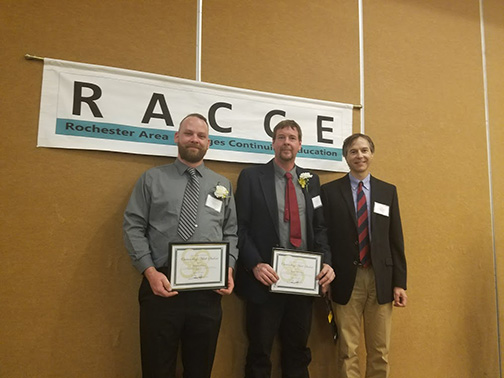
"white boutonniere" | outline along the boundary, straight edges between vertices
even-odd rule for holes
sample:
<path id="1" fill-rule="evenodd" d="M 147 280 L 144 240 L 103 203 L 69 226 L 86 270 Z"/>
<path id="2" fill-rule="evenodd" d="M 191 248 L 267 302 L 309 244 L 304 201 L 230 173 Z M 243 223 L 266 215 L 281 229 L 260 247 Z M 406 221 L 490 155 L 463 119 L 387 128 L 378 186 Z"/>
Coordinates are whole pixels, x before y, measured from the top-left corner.
<path id="1" fill-rule="evenodd" d="M 301 173 L 298 179 L 298 181 L 302 189 L 304 189 L 308 187 L 309 181 L 313 176 L 311 173 L 307 172 L 302 172 L 304 173 Z"/>
<path id="2" fill-rule="evenodd" d="M 220 199 L 224 199 L 228 197 L 229 193 L 229 192 L 226 187 L 223 186 L 219 184 L 217 184 L 215 188 L 214 195 L 216 198 Z"/>

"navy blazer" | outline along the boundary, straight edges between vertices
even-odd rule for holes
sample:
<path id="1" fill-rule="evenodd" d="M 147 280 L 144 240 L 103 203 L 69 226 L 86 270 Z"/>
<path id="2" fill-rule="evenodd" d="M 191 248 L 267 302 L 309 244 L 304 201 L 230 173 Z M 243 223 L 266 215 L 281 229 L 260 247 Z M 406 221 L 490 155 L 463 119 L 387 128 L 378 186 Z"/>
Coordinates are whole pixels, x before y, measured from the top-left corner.
<path id="1" fill-rule="evenodd" d="M 371 192 L 371 243 L 370 248 L 372 265 L 374 270 L 378 302 L 382 304 L 393 301 L 393 287 L 400 287 L 406 290 L 406 277 L 407 269 L 404 248 L 403 236 L 396 187 L 371 176 L 370 180 Z M 348 174 L 342 178 L 323 185 L 321 189 L 321 194 L 332 256 L 332 266 L 336 274 L 336 279 L 332 282 L 331 291 L 332 299 L 336 302 L 343 305 L 349 301 L 354 285 L 359 259 L 357 223 L 349 176 Z M 388 216 L 377 213 L 375 207 L 376 203 L 388 206 L 389 210 Z"/>
<path id="2" fill-rule="evenodd" d="M 266 164 L 243 169 L 238 179 L 237 188 L 235 197 L 238 222 L 238 241 L 239 255 L 236 274 L 235 285 L 236 292 L 247 299 L 261 304 L 270 297 L 269 288 L 255 279 L 251 269 L 261 262 L 271 264 L 272 247 L 280 247 L 279 234 L 278 204 L 276 199 L 275 174 L 273 159 Z M 322 206 L 314 210 L 313 199 L 320 195 L 320 184 L 319 177 L 312 173 L 313 177 L 309 181 L 307 188 L 303 189 L 306 207 L 307 248 L 311 251 L 322 252 L 324 256 L 323 262 L 330 264 L 331 260 L 323 214 Z M 298 176 L 307 170 L 296 167 Z"/>

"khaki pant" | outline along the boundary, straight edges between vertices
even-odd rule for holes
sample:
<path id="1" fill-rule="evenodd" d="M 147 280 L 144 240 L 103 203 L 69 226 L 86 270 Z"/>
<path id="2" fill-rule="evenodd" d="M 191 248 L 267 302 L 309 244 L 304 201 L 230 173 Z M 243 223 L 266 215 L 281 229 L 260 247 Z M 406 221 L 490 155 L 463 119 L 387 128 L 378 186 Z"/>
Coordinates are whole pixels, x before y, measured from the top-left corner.
<path id="1" fill-rule="evenodd" d="M 339 353 L 338 364 L 339 376 L 343 378 L 361 378 L 357 350 L 360 340 L 362 317 L 364 321 L 364 332 L 367 356 L 366 361 L 366 378 L 388 378 L 389 371 L 388 358 L 390 343 L 392 308 L 392 303 L 380 305 L 377 301 L 374 270 L 370 268 L 358 268 L 356 279 L 350 301 L 345 305 L 336 305 L 336 323 L 339 331 L 338 348 Z"/>

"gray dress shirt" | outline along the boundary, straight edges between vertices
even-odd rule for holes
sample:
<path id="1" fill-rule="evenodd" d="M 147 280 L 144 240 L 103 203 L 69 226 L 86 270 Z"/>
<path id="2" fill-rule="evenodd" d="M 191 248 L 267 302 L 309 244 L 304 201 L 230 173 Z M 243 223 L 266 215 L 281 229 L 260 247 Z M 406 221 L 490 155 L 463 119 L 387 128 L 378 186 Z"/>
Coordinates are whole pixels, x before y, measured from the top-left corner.
<path id="1" fill-rule="evenodd" d="M 136 183 L 124 214 L 123 232 L 125 244 L 134 266 L 141 272 L 152 266 L 159 268 L 167 265 L 170 242 L 183 242 L 177 233 L 180 212 L 185 189 L 190 176 L 184 172 L 188 167 L 177 159 L 174 163 L 153 168 L 145 172 Z M 231 184 L 228 179 L 205 167 L 203 163 L 196 168 L 200 184 L 197 223 L 196 230 L 188 242 L 218 242 L 225 241 L 229 242 L 229 266 L 234 268 L 238 256 L 237 241 L 237 224 L 235 204 Z M 214 193 L 217 185 L 225 186 L 229 193 L 227 198 L 223 199 L 216 198 Z"/>
<path id="2" fill-rule="evenodd" d="M 292 249 L 307 250 L 306 223 L 306 208 L 305 197 L 298 181 L 297 171 L 295 166 L 290 172 L 292 175 L 292 180 L 295 188 L 299 211 L 302 242 L 299 248 L 294 247 L 290 242 L 290 222 L 284 222 L 285 198 L 287 180 L 285 176 L 286 171 L 273 162 L 275 173 L 275 185 L 278 208 L 280 245 L 285 248 Z"/>

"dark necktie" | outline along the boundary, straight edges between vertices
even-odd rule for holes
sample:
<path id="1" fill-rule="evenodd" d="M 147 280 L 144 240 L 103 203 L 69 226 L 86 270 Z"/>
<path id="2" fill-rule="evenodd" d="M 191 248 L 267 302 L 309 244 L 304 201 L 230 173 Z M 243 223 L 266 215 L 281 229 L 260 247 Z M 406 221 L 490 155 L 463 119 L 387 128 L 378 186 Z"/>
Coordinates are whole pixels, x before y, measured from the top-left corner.
<path id="1" fill-rule="evenodd" d="M 365 194 L 363 190 L 363 182 L 361 181 L 358 186 L 357 197 L 357 219 L 358 223 L 359 245 L 359 256 L 362 266 L 367 267 L 371 264 L 369 250 L 369 241 L 368 218 L 367 205 L 366 198 Z"/>
<path id="2" fill-rule="evenodd" d="M 191 176 L 186 186 L 180 213 L 178 229 L 177 231 L 179 236 L 184 240 L 188 240 L 193 234 L 195 229 L 198 209 L 199 187 L 199 183 L 197 178 L 195 168 L 189 167 L 186 172 Z"/>
<path id="3" fill-rule="evenodd" d="M 285 200 L 284 221 L 286 222 L 290 221 L 290 242 L 293 246 L 298 247 L 301 245 L 301 228 L 299 215 L 299 211 L 296 193 L 294 185 L 292 181 L 292 175 L 289 171 L 285 175 L 287 179 L 286 191 Z"/>

